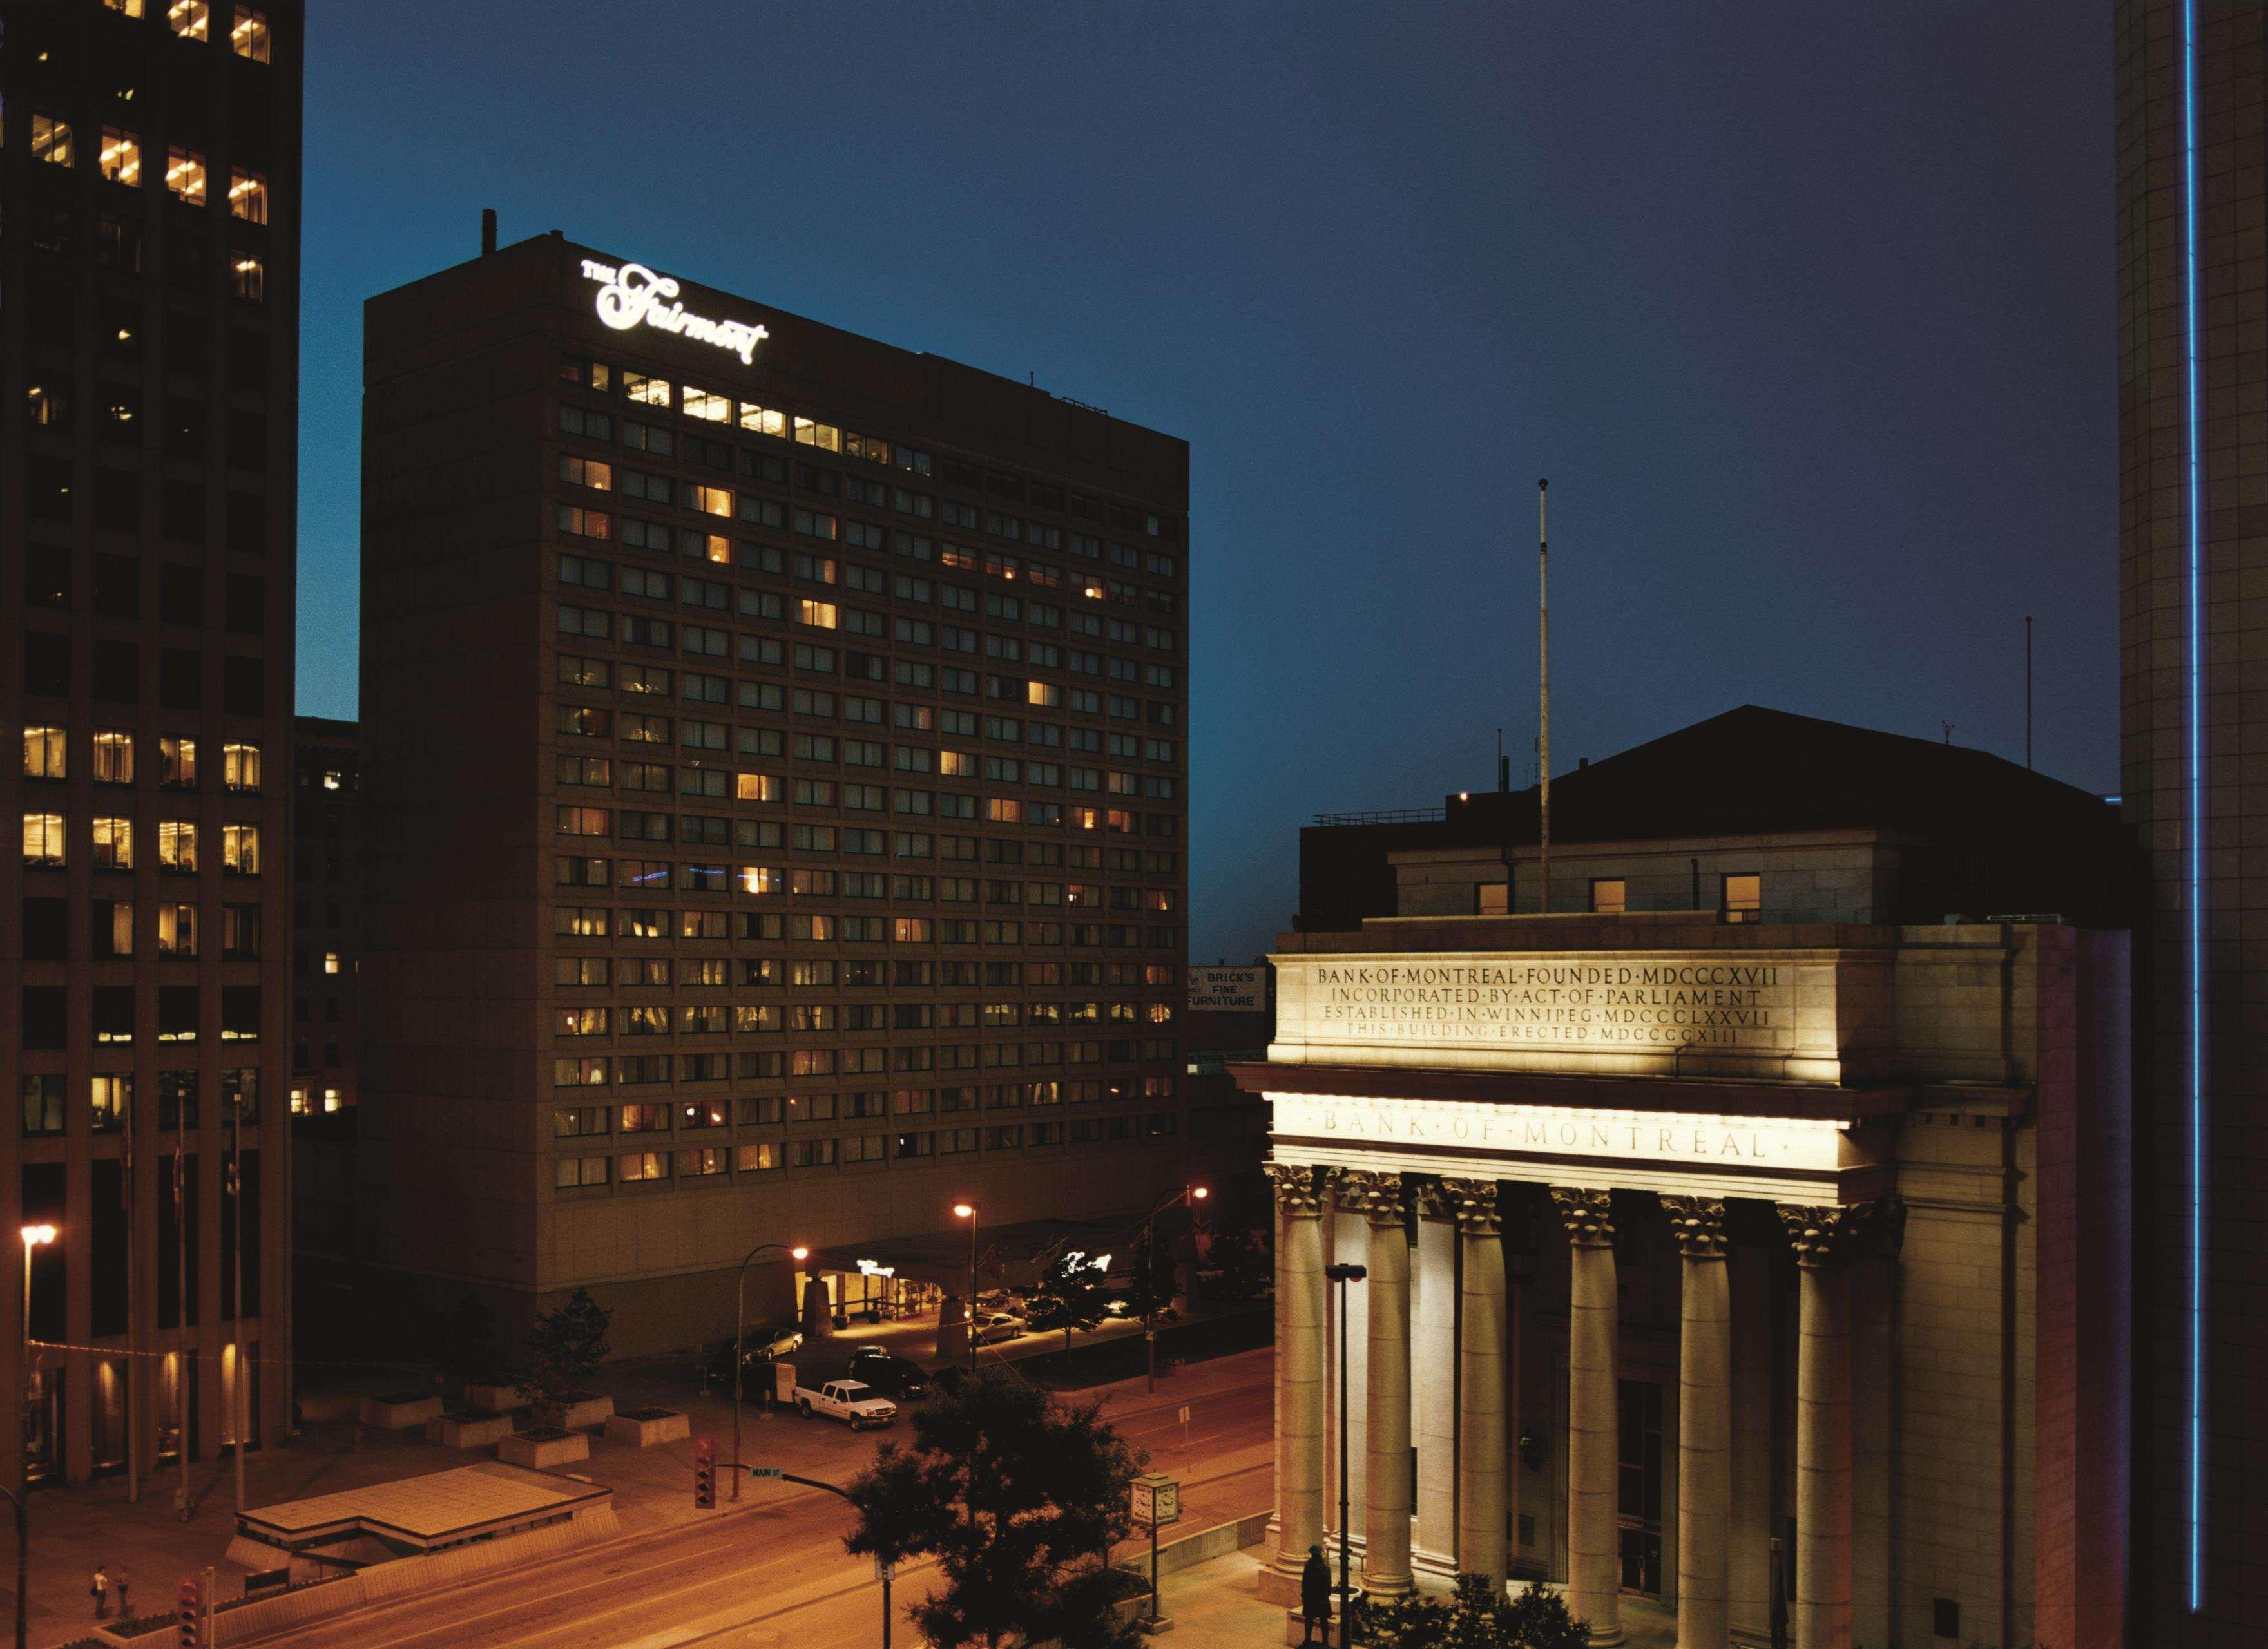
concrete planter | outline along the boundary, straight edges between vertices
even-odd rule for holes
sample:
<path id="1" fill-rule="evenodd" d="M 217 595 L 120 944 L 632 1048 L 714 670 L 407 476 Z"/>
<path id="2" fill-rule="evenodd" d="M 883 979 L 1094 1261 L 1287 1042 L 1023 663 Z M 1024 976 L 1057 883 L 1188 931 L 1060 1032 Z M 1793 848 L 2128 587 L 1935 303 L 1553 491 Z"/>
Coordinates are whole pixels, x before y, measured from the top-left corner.
<path id="1" fill-rule="evenodd" d="M 443 1406 L 438 1396 L 396 1395 L 362 1399 L 357 1417 L 362 1424 L 390 1431 L 421 1426 L 440 1417 Z"/>
<path id="2" fill-rule="evenodd" d="M 608 1396 L 589 1394 L 578 1394 L 563 1404 L 562 1416 L 559 1424 L 563 1430 L 575 1431 L 602 1426 L 615 1414 L 615 1400 Z"/>
<path id="3" fill-rule="evenodd" d="M 589 1458 L 589 1437 L 581 1432 L 572 1432 L 562 1437 L 541 1437 L 524 1434 L 512 1434 L 503 1438 L 498 1445 L 498 1457 L 508 1463 L 533 1469 L 546 1469 Z"/>
<path id="4" fill-rule="evenodd" d="M 300 1418 L 306 1424 L 342 1423 L 357 1420 L 362 1401 L 354 1395 L 336 1393 L 301 1393 L 298 1403 Z"/>
<path id="5" fill-rule="evenodd" d="M 426 1424 L 427 1439 L 449 1447 L 465 1449 L 486 1449 L 499 1444 L 512 1433 L 513 1421 L 505 1415 L 445 1415 Z"/>
<path id="6" fill-rule="evenodd" d="M 468 1384 L 464 1388 L 464 1402 L 467 1407 L 491 1414 L 504 1414 L 526 1406 L 526 1400 L 516 1387 L 506 1385 Z"/>
<path id="7" fill-rule="evenodd" d="M 641 1411 L 636 1415 L 616 1414 L 605 1422 L 605 1436 L 610 1441 L 641 1448 L 689 1438 L 689 1421 L 685 1414 L 669 1411 Z"/>

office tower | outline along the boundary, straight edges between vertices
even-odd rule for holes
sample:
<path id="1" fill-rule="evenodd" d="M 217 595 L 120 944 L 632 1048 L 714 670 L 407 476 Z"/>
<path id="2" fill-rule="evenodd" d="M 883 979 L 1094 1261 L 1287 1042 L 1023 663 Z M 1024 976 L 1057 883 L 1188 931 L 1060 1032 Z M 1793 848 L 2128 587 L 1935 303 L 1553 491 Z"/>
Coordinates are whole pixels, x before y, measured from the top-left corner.
<path id="1" fill-rule="evenodd" d="M 233 1436 L 239 1327 L 251 1365 L 244 1400 L 254 1443 L 276 1438 L 286 1421 L 288 1152 L 267 1130 L 283 1115 L 290 905 L 283 869 L 292 699 L 301 7 L 288 1 L 77 0 L 7 8 L 0 48 L 0 626 L 11 657 L 0 681 L 0 717 L 21 728 L 22 762 L 5 766 L 0 813 L 20 836 L 0 862 L 10 937 L 0 947 L 0 995 L 20 1034 L 0 1038 L 0 1078 L 22 1096 L 2 1216 L 55 1232 L 33 1255 L 29 1331 L 37 1342 L 26 1451 L 33 1473 L 147 1472 L 162 1458 L 212 1456 Z M 9 1336 L 0 1376 L 24 1389 Z M 1 1266 L 15 1303 L 21 1270 Z"/>
<path id="2" fill-rule="evenodd" d="M 1178 1174 L 1185 834 L 1187 445 L 1026 385 L 859 337 L 550 236 L 517 243 L 370 300 L 366 312 L 362 725 L 367 880 L 357 1169 L 364 1253 L 413 1295 L 476 1292 L 512 1329 L 577 1285 L 613 1308 L 618 1352 L 680 1346 L 731 1326 L 735 1269 L 762 1241 L 827 1247 L 952 1229 L 954 1204 L 976 1204 L 988 1230 L 1050 1216 L 1138 1211 Z"/>

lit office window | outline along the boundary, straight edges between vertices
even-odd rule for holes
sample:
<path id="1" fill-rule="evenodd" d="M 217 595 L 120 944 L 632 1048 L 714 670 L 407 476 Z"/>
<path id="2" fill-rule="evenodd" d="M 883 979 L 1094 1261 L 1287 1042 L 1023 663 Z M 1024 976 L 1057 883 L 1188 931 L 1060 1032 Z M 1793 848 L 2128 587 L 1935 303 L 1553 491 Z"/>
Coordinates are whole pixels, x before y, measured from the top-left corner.
<path id="1" fill-rule="evenodd" d="M 231 48 L 235 55 L 255 63 L 267 63 L 271 61 L 270 31 L 266 12 L 239 4 L 234 7 L 234 18 L 231 32 Z"/>
<path id="2" fill-rule="evenodd" d="M 325 1113 L 336 1113 L 341 1108 L 341 1091 L 335 1087 L 325 1087 L 323 1093 L 322 1108 Z"/>
<path id="3" fill-rule="evenodd" d="M 207 170 L 202 154 L 174 147 L 169 149 L 166 180 L 166 188 L 186 204 L 201 206 L 205 203 L 207 193 Z"/>
<path id="4" fill-rule="evenodd" d="M 232 169 L 229 196 L 230 211 L 233 217 L 254 224 L 266 225 L 269 220 L 269 187 L 264 175 L 239 167 Z"/>
<path id="5" fill-rule="evenodd" d="M 198 907 L 193 904 L 167 903 L 158 906 L 158 949 L 162 957 L 195 958 L 198 953 L 197 932 Z"/>
<path id="6" fill-rule="evenodd" d="M 132 869 L 132 821 L 122 818 L 97 818 L 92 821 L 92 867 L 98 870 L 127 871 Z"/>
<path id="7" fill-rule="evenodd" d="M 335 975 L 340 972 L 340 959 L 337 952 L 325 952 L 322 969 L 326 975 Z"/>
<path id="8" fill-rule="evenodd" d="M 26 777 L 60 779 L 67 777 L 67 729 L 54 725 L 25 726 L 24 732 L 24 774 Z"/>
<path id="9" fill-rule="evenodd" d="M 260 872 L 259 827 L 254 824 L 227 823 L 223 826 L 223 868 L 227 874 L 256 875 Z"/>
<path id="10" fill-rule="evenodd" d="M 840 451 L 841 437 L 837 426 L 819 423 L 808 418 L 798 416 L 793 419 L 793 438 L 798 443 L 813 445 L 825 451 Z"/>
<path id="11" fill-rule="evenodd" d="M 176 34 L 188 39 L 202 41 L 210 38 L 210 8 L 206 0 L 172 0 L 166 14 L 169 26 Z"/>
<path id="12" fill-rule="evenodd" d="M 65 863 L 64 821 L 62 815 L 48 813 L 25 813 L 23 817 L 22 858 L 26 865 L 42 868 L 61 868 Z"/>
<path id="13" fill-rule="evenodd" d="M 96 1075 L 91 1078 L 91 1127 L 94 1132 L 115 1132 L 128 1125 L 131 1113 L 132 1078 L 130 1075 Z"/>
<path id="14" fill-rule="evenodd" d="M 230 791 L 257 793 L 261 784 L 261 755 L 260 747 L 251 743 L 232 742 L 224 745 L 224 785 Z"/>
<path id="15" fill-rule="evenodd" d="M 75 165 L 75 154 L 71 128 L 67 121 L 43 114 L 34 113 L 31 120 L 31 151 L 34 159 L 69 167 Z"/>
<path id="16" fill-rule="evenodd" d="M 1624 914 L 1627 909 L 1626 880 L 1623 879 L 1594 879 L 1591 883 L 1591 910 L 1595 913 L 1609 914 Z"/>
<path id="17" fill-rule="evenodd" d="M 105 6 L 130 18 L 139 18 L 144 16 L 144 0 L 102 0 Z"/>
<path id="18" fill-rule="evenodd" d="M 138 188 L 142 180 L 139 143 L 135 135 L 117 128 L 105 127 L 99 153 L 99 168 L 103 179 L 126 186 Z"/>
<path id="19" fill-rule="evenodd" d="M 248 254 L 238 254 L 232 257 L 231 266 L 232 290 L 236 298 L 252 304 L 262 304 L 265 300 L 265 266 L 262 258 Z"/>
<path id="20" fill-rule="evenodd" d="M 158 862 L 161 869 L 181 872 L 195 872 L 198 867 L 198 825 L 193 821 L 160 821 L 158 825 Z"/>
<path id="21" fill-rule="evenodd" d="M 196 787 L 196 742 L 193 738 L 168 735 L 159 739 L 159 785 L 170 789 L 192 790 Z"/>
<path id="22" fill-rule="evenodd" d="M 134 777 L 134 740 L 131 732 L 102 730 L 94 732 L 92 745 L 93 775 L 96 783 L 130 784 Z"/>
<path id="23" fill-rule="evenodd" d="M 1756 873 L 1725 874 L 1722 878 L 1721 918 L 1727 924 L 1756 923 L 1761 917 L 1761 877 Z"/>

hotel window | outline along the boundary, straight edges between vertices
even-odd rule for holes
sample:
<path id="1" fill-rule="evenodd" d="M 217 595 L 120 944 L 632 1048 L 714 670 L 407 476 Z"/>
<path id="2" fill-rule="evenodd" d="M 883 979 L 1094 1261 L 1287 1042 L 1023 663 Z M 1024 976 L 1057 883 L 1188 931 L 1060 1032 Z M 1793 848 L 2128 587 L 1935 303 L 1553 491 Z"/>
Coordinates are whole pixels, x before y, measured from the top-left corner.
<path id="1" fill-rule="evenodd" d="M 186 204 L 201 207 L 206 202 L 207 173 L 204 158 L 199 153 L 174 147 L 169 149 L 166 180 L 166 188 Z"/>
<path id="2" fill-rule="evenodd" d="M 210 9 L 207 0 L 171 0 L 166 15 L 169 26 L 176 34 L 188 39 L 202 41 L 210 38 Z"/>
<path id="3" fill-rule="evenodd" d="M 768 1171 L 779 1168 L 782 1165 L 781 1145 L 777 1141 L 738 1145 L 734 1152 L 734 1167 L 736 1172 L 745 1173 Z"/>
<path id="4" fill-rule="evenodd" d="M 254 254 L 239 253 L 232 255 L 231 265 L 231 280 L 233 295 L 239 300 L 253 304 L 261 304 L 265 302 L 265 275 L 264 260 Z"/>
<path id="5" fill-rule="evenodd" d="M 729 398 L 688 385 L 682 389 L 681 409 L 685 416 L 713 422 L 730 422 L 733 404 Z"/>
<path id="6" fill-rule="evenodd" d="M 61 814 L 25 813 L 23 819 L 22 859 L 28 867 L 61 868 L 65 863 L 64 821 Z"/>
<path id="7" fill-rule="evenodd" d="M 1761 919 L 1761 878 L 1759 873 L 1728 873 L 1721 877 L 1720 919 L 1728 924 L 1755 924 Z"/>
<path id="8" fill-rule="evenodd" d="M 678 1151 L 676 1154 L 676 1174 L 681 1178 L 721 1174 L 726 1172 L 727 1152 L 725 1147 L 698 1147 Z"/>
<path id="9" fill-rule="evenodd" d="M 36 159 L 65 166 L 75 165 L 71 129 L 68 122 L 42 114 L 34 113 L 32 117 L 31 142 L 33 157 Z"/>
<path id="10" fill-rule="evenodd" d="M 92 867 L 97 870 L 129 871 L 132 867 L 132 821 L 121 818 L 98 818 L 92 821 Z"/>
<path id="11" fill-rule="evenodd" d="M 1590 883 L 1590 909 L 1594 914 L 1624 914 L 1627 909 L 1627 887 L 1625 879 L 1593 879 Z"/>
<path id="12" fill-rule="evenodd" d="M 254 63 L 267 63 L 271 61 L 270 33 L 267 13 L 241 4 L 235 6 L 231 33 L 231 48 L 235 55 Z"/>
<path id="13" fill-rule="evenodd" d="M 269 188 L 265 175 L 239 167 L 232 169 L 229 197 L 230 210 L 233 217 L 250 223 L 264 225 L 269 221 Z"/>
<path id="14" fill-rule="evenodd" d="M 634 372 L 625 371 L 622 375 L 625 394 L 632 402 L 643 405 L 667 408 L 671 403 L 671 386 L 669 382 Z"/>
<path id="15" fill-rule="evenodd" d="M 140 149 L 136 135 L 114 127 L 104 127 L 99 157 L 99 169 L 103 179 L 129 187 L 139 188 L 142 180 Z"/>
<path id="16" fill-rule="evenodd" d="M 784 438 L 788 434 L 787 415 L 777 409 L 769 409 L 752 403 L 740 403 L 739 410 L 739 425 L 743 430 L 768 436 Z"/>
<path id="17" fill-rule="evenodd" d="M 26 777 L 59 779 L 67 777 L 67 730 L 60 725 L 26 726 L 24 730 L 24 773 Z"/>
<path id="18" fill-rule="evenodd" d="M 558 460 L 560 479 L 563 482 L 602 490 L 611 490 L 613 484 L 613 467 L 606 461 L 563 453 Z"/>
<path id="19" fill-rule="evenodd" d="M 666 1152 L 629 1152 L 618 1158 L 617 1179 L 623 1183 L 663 1180 L 668 1176 L 668 1159 Z"/>
<path id="20" fill-rule="evenodd" d="M 831 1138 L 798 1140 L 790 1141 L 791 1166 L 798 1168 L 833 1165 L 836 1159 L 837 1142 Z"/>
<path id="21" fill-rule="evenodd" d="M 232 742 L 224 745 L 224 787 L 229 791 L 242 793 L 258 793 L 261 782 L 261 758 L 260 747 L 249 743 Z"/>
<path id="22" fill-rule="evenodd" d="M 223 869 L 225 873 L 239 875 L 256 875 L 260 872 L 259 827 L 254 824 L 225 823 L 223 827 Z"/>
<path id="23" fill-rule="evenodd" d="M 562 1158 L 555 1163 L 555 1189 L 561 1189 L 604 1185 L 607 1182 L 608 1159 L 601 1157 Z"/>
<path id="24" fill-rule="evenodd" d="M 687 507 L 719 517 L 730 517 L 733 513 L 733 496 L 729 490 L 689 482 L 685 489 L 685 503 Z"/>
<path id="25" fill-rule="evenodd" d="M 793 419 L 793 438 L 798 443 L 813 445 L 822 450 L 833 452 L 842 450 L 840 431 L 837 426 L 819 423 L 806 417 L 798 416 Z"/>

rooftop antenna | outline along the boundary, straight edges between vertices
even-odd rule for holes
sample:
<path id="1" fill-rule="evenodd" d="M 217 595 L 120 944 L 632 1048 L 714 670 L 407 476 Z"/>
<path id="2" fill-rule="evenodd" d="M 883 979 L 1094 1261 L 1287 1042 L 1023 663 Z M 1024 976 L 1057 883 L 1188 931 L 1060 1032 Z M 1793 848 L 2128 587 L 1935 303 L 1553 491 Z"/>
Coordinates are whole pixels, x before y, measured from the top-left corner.
<path id="1" fill-rule="evenodd" d="M 1539 692 L 1540 847 L 1541 912 L 1549 914 L 1550 906 L 1550 797 L 1548 588 L 1548 519 L 1546 501 L 1548 478 L 1538 481 L 1539 526 Z"/>
<path id="2" fill-rule="evenodd" d="M 2028 770 L 2033 769 L 2033 693 L 2032 616 L 2028 615 L 2024 616 L 2025 636 L 2025 659 L 2026 766 Z"/>
<path id="3" fill-rule="evenodd" d="M 1951 742 L 1951 734 L 1954 730 L 1954 725 L 1949 722 L 1941 722 L 1944 743 L 1949 746 Z"/>
<path id="4" fill-rule="evenodd" d="M 1497 755 L 1498 790 L 1500 793 L 1509 791 L 1509 758 L 1504 754 L 1503 740 L 1503 730 L 1500 725 L 1497 730 Z"/>

